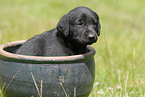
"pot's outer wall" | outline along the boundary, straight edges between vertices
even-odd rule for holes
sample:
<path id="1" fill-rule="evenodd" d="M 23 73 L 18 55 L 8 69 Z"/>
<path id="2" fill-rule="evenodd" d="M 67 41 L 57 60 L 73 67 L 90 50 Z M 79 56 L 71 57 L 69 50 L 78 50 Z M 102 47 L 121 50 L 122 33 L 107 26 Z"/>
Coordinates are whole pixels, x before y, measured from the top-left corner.
<path id="1" fill-rule="evenodd" d="M 75 87 L 77 91 L 76 94 L 79 95 L 84 95 L 85 93 L 86 97 L 87 97 L 92 87 L 94 79 L 94 72 L 95 74 L 94 65 L 94 59 L 79 63 L 59 64 L 48 65 L 36 64 L 31 64 L 23 63 L 21 66 L 19 63 L 13 62 L 8 62 L 1 60 L 0 61 L 0 84 L 3 85 L 6 83 L 5 87 L 6 87 L 15 74 L 18 72 L 18 73 L 12 82 L 9 86 L 6 93 L 7 94 L 11 95 L 6 97 L 29 97 L 33 96 L 36 97 L 38 93 L 37 93 L 31 74 L 31 71 L 37 83 L 40 90 L 41 85 L 40 87 L 41 80 L 43 80 L 43 97 L 57 97 L 58 93 L 59 95 L 59 97 L 65 97 L 65 94 L 60 84 L 61 82 L 66 92 L 69 96 L 69 97 L 73 97 L 74 93 L 74 89 Z"/>
<path id="2" fill-rule="evenodd" d="M 69 62 L 63 63 L 62 62 L 54 64 L 46 64 L 32 63 L 28 63 L 14 62 L 6 60 L 7 59 L 0 58 L 0 85 L 2 88 L 5 83 L 4 90 L 8 85 L 8 87 L 5 93 L 4 92 L 4 97 L 30 97 L 32 96 L 37 97 L 38 93 L 36 88 L 34 84 L 34 81 L 31 74 L 33 74 L 34 77 L 40 92 L 41 84 L 41 80 L 43 80 L 42 95 L 44 97 L 66 97 L 65 91 L 69 97 L 74 97 L 75 93 L 77 97 L 88 97 L 88 96 L 90 93 L 93 85 L 95 74 L 95 70 L 94 55 L 93 55 L 88 58 L 83 60 L 78 60 L 75 62 L 74 60 Z M 74 92 L 75 90 L 76 88 L 76 92 Z"/>

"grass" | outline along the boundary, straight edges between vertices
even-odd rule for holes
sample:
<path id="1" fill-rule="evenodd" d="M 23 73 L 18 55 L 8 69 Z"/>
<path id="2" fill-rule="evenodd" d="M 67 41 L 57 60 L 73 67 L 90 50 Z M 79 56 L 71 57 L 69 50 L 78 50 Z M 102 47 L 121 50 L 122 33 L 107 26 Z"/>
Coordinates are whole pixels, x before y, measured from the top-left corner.
<path id="1" fill-rule="evenodd" d="M 38 34 L 56 27 L 57 22 L 59 21 L 60 17 L 67 13 L 71 9 L 78 6 L 85 6 L 89 7 L 98 13 L 100 17 L 102 27 L 101 31 L 101 35 L 97 43 L 92 46 L 96 49 L 95 61 L 96 65 L 96 75 L 94 87 L 91 93 L 90 97 L 128 97 L 126 96 L 135 97 L 141 97 L 145 96 L 145 65 L 144 67 L 145 61 L 145 44 L 144 46 L 145 36 L 144 32 L 145 30 L 144 24 L 145 16 L 145 11 L 144 0 L 44 0 L 42 1 L 38 0 L 32 1 L 34 0 L 1 0 L 0 3 L 0 44 L 8 42 L 17 40 L 21 40 L 30 38 L 34 35 Z"/>

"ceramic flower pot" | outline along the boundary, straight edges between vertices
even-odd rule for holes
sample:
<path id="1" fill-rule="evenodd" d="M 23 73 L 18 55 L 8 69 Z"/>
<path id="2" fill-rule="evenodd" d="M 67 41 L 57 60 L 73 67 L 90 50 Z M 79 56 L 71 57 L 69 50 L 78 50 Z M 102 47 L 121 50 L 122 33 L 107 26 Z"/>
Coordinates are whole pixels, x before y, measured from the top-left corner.
<path id="1" fill-rule="evenodd" d="M 20 55 L 13 53 L 26 41 L 14 41 L 16 42 L 12 42 L 4 44 L 0 46 L 0 85 L 2 89 L 4 86 L 3 92 L 3 96 L 6 97 L 38 97 L 36 96 L 43 97 L 65 97 L 67 96 L 72 97 L 76 96 L 77 97 L 87 97 L 90 93 L 93 85 L 95 74 L 95 67 L 94 58 L 95 50 L 91 47 L 89 46 L 87 47 L 89 51 L 87 53 L 79 55 L 67 56 L 48 57 L 42 56 L 32 56 Z"/>

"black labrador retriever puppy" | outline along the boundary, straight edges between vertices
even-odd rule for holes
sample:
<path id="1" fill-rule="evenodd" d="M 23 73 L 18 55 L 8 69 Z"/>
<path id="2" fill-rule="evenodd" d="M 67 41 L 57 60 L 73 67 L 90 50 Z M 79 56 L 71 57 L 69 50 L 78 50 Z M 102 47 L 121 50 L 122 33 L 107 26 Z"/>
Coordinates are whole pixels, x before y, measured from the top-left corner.
<path id="1" fill-rule="evenodd" d="M 100 34 L 100 27 L 99 18 L 97 14 L 93 11 L 90 9 L 86 7 L 78 7 L 72 10 L 61 18 L 55 29 L 48 31 L 45 32 L 39 35 L 37 35 L 30 39 L 25 42 L 16 52 L 16 54 L 28 55 L 41 56 L 64 56 L 73 55 L 82 54 L 87 52 L 87 45 L 91 45 L 93 43 L 97 41 L 97 38 Z"/>

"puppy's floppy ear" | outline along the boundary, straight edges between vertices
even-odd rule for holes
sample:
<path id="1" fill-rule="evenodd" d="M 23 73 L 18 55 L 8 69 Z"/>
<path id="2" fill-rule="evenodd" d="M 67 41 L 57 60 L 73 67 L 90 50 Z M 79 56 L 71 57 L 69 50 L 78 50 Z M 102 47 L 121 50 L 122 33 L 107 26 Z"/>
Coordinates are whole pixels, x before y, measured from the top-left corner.
<path id="1" fill-rule="evenodd" d="M 66 37 L 67 37 L 69 33 L 69 24 L 68 15 L 67 14 L 62 17 L 57 25 L 57 30 L 63 34 L 65 38 Z"/>
<path id="2" fill-rule="evenodd" d="M 97 27 L 97 35 L 100 36 L 100 32 L 101 26 L 99 21 L 98 20 Z"/>

